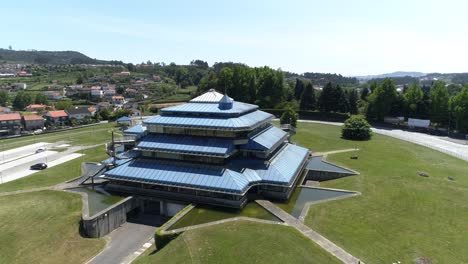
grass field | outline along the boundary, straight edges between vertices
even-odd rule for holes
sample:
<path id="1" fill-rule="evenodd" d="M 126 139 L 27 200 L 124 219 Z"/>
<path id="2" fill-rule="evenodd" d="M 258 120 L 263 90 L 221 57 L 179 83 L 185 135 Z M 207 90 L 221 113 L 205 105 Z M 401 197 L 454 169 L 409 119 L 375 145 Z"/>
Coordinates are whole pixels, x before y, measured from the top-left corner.
<path id="1" fill-rule="evenodd" d="M 89 127 L 81 128 L 59 132 L 49 133 L 30 136 L 6 139 L 0 140 L 0 151 L 6 150 L 40 142 L 48 142 L 50 143 L 60 141 L 66 141 L 73 145 L 90 145 L 102 143 L 111 141 L 111 130 L 117 130 L 114 122 L 110 122 L 112 123 L 101 124 Z"/>
<path id="2" fill-rule="evenodd" d="M 88 149 L 78 152 L 86 155 L 47 169 L 17 180 L 5 183 L 0 185 L 0 192 L 6 192 L 49 186 L 57 184 L 80 176 L 81 174 L 81 163 L 88 161 L 94 162 L 94 161 L 98 162 L 108 158 L 107 154 L 105 152 L 104 146 L 100 146 Z"/>
<path id="3" fill-rule="evenodd" d="M 42 191 L 38 192 L 0 197 L 0 263 L 83 263 L 99 252 L 104 247 L 105 243 L 103 239 L 90 239 L 82 238 L 78 232 L 81 213 L 81 195 L 52 191 Z"/>
<path id="4" fill-rule="evenodd" d="M 357 153 L 359 160 L 350 160 L 351 153 L 345 153 L 328 156 L 329 160 L 358 171 L 361 175 L 321 183 L 321 186 L 361 191 L 362 195 L 353 198 L 329 202 L 312 206 L 306 219 L 306 224 L 368 263 L 390 263 L 398 261 L 405 263 L 413 263 L 417 257 L 426 257 L 431 259 L 433 263 L 468 263 L 468 220 L 468 166 L 466 162 L 427 148 L 388 137 L 377 135 L 369 142 L 355 142 L 340 139 L 340 127 L 312 124 L 300 123 L 298 133 L 292 140 L 315 151 L 323 151 L 356 147 L 360 149 Z M 418 171 L 428 172 L 429 178 L 418 176 Z M 448 181 L 447 176 L 455 177 L 455 181 Z"/>
<path id="5" fill-rule="evenodd" d="M 291 227 L 248 222 L 246 221 L 241 221 L 222 224 L 198 229 L 185 232 L 161 250 L 155 254 L 148 252 L 137 260 L 134 264 L 165 263 L 249 263 L 340 263 L 338 260 L 324 251 L 297 231 Z"/>

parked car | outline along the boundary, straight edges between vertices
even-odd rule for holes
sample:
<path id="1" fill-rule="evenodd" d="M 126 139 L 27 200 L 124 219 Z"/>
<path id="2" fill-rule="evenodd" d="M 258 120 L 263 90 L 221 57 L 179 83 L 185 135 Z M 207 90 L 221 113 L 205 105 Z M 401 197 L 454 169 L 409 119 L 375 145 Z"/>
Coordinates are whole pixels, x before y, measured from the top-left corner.
<path id="1" fill-rule="evenodd" d="M 40 148 L 36 150 L 35 153 L 40 153 L 45 151 L 47 149 L 43 148 Z"/>
<path id="2" fill-rule="evenodd" d="M 33 132 L 35 134 L 40 134 L 44 131 L 42 129 L 38 129 Z"/>
<path id="3" fill-rule="evenodd" d="M 39 163 L 32 165 L 30 168 L 30 169 L 35 170 L 43 170 L 47 168 L 47 164 L 43 163 Z"/>

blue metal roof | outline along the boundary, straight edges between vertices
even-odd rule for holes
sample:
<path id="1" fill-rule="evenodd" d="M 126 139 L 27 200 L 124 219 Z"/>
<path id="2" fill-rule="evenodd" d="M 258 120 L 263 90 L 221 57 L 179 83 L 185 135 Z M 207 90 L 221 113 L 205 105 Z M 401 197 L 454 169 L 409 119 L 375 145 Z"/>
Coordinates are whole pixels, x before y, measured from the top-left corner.
<path id="1" fill-rule="evenodd" d="M 176 116 L 160 115 L 144 120 L 144 124 L 151 125 L 157 125 L 179 127 L 187 127 L 226 130 L 249 130 L 262 123 L 270 121 L 274 116 L 265 112 L 257 110 L 238 117 L 207 117 L 195 116 L 197 117 L 189 116 Z"/>
<path id="2" fill-rule="evenodd" d="M 218 103 L 188 103 L 166 108 L 161 109 L 161 113 L 164 115 L 168 114 L 181 115 L 187 114 L 191 115 L 196 114 L 212 115 L 217 116 L 235 116 L 239 115 L 256 110 L 258 106 L 250 104 L 239 102 L 234 101 L 231 108 L 222 109 Z"/>
<path id="3" fill-rule="evenodd" d="M 141 139 L 137 146 L 138 148 L 152 150 L 186 153 L 204 155 L 210 155 L 223 156 L 227 155 L 235 150 L 235 147 L 231 139 L 216 138 L 212 138 L 189 136 L 185 136 L 161 134 L 151 134 Z"/>
<path id="4" fill-rule="evenodd" d="M 307 169 L 313 171 L 331 172 L 352 175 L 358 174 L 356 172 L 325 161 L 324 161 L 322 156 L 318 156 L 316 157 L 312 157 L 309 161 L 307 165 Z"/>
<path id="5" fill-rule="evenodd" d="M 134 126 L 126 130 L 124 130 L 124 133 L 131 134 L 140 134 L 144 133 L 147 129 L 146 127 L 140 124 L 135 126 Z"/>
<path id="6" fill-rule="evenodd" d="M 281 150 L 269 164 L 264 164 L 262 160 L 248 168 L 225 168 L 217 166 L 211 166 L 200 164 L 185 164 L 162 160 L 140 159 L 135 160 L 117 167 L 105 173 L 106 178 L 128 181 L 175 186 L 185 187 L 198 189 L 241 194 L 247 191 L 250 186 L 263 183 L 268 184 L 275 184 L 287 186 L 293 183 L 308 155 L 308 150 L 298 146 L 288 144 L 285 148 Z"/>
<path id="7" fill-rule="evenodd" d="M 131 118 L 127 117 L 128 116 L 124 116 L 119 118 L 115 121 L 120 122 L 130 122 L 132 121 Z"/>
<path id="8" fill-rule="evenodd" d="M 275 145 L 278 145 L 286 139 L 288 134 L 279 128 L 275 127 L 276 126 L 271 126 L 249 139 L 248 143 L 240 146 L 241 149 L 245 149 L 263 151 L 271 150 Z"/>

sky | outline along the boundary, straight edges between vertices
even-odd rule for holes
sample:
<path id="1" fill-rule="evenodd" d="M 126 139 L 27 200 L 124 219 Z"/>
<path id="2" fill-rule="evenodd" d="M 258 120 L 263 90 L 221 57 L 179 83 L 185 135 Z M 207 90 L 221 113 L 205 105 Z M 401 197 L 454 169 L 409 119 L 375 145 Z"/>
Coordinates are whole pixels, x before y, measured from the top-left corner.
<path id="1" fill-rule="evenodd" d="M 7 48 L 10 44 L 14 50 L 73 50 L 81 52 L 93 58 L 138 63 L 146 61 L 185 64 L 195 59 L 205 60 L 211 65 L 215 62 L 227 61 L 240 62 L 253 66 L 268 66 L 298 73 L 309 72 L 339 73 L 347 76 L 377 74 L 399 71 L 442 72 L 468 72 L 468 20 L 466 16 L 468 1 L 456 0 L 433 1 L 405 0 L 382 1 L 376 0 L 364 0 L 342 1 L 335 0 L 283 1 L 238 0 L 234 1 L 208 0 L 189 1 L 95 0 L 68 1 L 43 0 L 1 1 L 0 48 Z"/>

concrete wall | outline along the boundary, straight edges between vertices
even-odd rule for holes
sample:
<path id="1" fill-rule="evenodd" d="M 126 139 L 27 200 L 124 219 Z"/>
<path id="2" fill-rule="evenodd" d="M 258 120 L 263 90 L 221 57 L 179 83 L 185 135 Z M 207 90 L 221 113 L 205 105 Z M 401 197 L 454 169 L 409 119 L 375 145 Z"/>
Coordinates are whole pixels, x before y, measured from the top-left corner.
<path id="1" fill-rule="evenodd" d="M 351 174 L 345 174 L 332 172 L 312 171 L 309 170 L 306 177 L 306 180 L 320 181 L 324 181 L 336 179 L 348 176 L 351 176 Z"/>
<path id="2" fill-rule="evenodd" d="M 95 238 L 101 237 L 111 232 L 123 224 L 127 221 L 127 213 L 139 206 L 138 200 L 132 197 L 128 197 L 120 202 L 94 215 L 89 217 L 84 215 L 81 220 L 81 230 L 84 235 L 88 237 Z"/>

